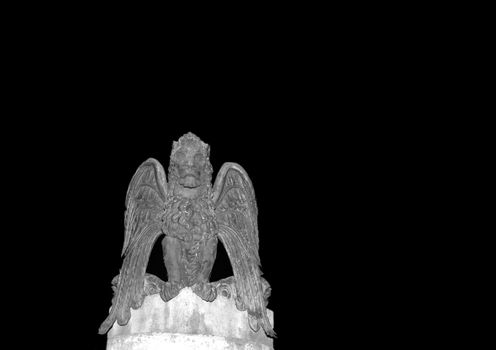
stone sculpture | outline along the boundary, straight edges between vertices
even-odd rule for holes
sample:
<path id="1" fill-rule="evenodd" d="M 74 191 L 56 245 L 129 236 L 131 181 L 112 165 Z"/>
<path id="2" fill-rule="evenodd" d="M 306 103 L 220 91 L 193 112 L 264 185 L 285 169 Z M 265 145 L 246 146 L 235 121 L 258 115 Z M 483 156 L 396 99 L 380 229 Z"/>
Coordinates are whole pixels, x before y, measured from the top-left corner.
<path id="1" fill-rule="evenodd" d="M 163 167 L 157 160 L 150 158 L 139 167 L 132 179 L 126 196 L 125 235 L 122 253 L 124 260 L 119 275 L 112 280 L 114 295 L 109 315 L 100 327 L 99 334 L 105 334 L 117 320 L 117 325 L 124 326 L 130 321 L 131 309 L 138 310 L 146 297 L 157 293 L 165 303 L 175 298 L 183 288 L 188 287 L 203 300 L 209 302 L 214 301 L 219 293 L 234 299 L 237 310 L 247 310 L 250 328 L 256 333 L 261 326 L 266 334 L 273 337 L 275 333 L 269 320 L 266 307 L 270 289 L 269 284 L 261 277 L 257 220 L 257 206 L 252 184 L 245 170 L 237 163 L 225 163 L 218 173 L 213 188 L 211 184 L 212 168 L 209 159 L 209 146 L 192 133 L 188 133 L 173 143 L 167 180 Z M 216 282 L 210 282 L 209 278 L 214 263 L 219 238 L 226 250 L 235 276 Z M 149 256 L 155 241 L 164 233 L 162 244 L 164 261 L 168 276 L 167 283 L 146 272 Z"/>

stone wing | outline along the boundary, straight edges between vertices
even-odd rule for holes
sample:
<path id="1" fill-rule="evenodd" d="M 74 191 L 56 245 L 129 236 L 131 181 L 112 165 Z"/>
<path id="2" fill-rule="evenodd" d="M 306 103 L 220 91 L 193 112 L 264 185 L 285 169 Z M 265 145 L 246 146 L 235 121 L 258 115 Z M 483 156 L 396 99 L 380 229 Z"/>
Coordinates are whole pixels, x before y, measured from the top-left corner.
<path id="1" fill-rule="evenodd" d="M 253 322 L 254 331 L 257 331 L 261 325 L 266 333 L 271 336 L 275 335 L 267 315 L 262 287 L 260 266 L 258 230 L 257 223 L 257 206 L 253 186 L 245 170 L 239 165 L 235 163 L 225 163 L 217 175 L 213 191 L 213 198 L 218 226 L 218 235 L 228 254 L 233 269 L 236 286 L 236 293 Z"/>
<path id="2" fill-rule="evenodd" d="M 130 308 L 137 309 L 142 305 L 143 297 L 144 278 L 151 250 L 157 238 L 162 232 L 161 227 L 162 223 L 161 218 L 164 212 L 167 192 L 167 184 L 163 166 L 156 160 L 151 158 L 140 165 L 132 179 L 126 195 L 125 234 L 124 243 L 122 251 L 124 258 L 123 264 L 116 282 L 116 286 L 110 313 L 99 329 L 100 334 L 105 334 L 117 319 L 118 325 L 125 325 L 130 320 Z"/>

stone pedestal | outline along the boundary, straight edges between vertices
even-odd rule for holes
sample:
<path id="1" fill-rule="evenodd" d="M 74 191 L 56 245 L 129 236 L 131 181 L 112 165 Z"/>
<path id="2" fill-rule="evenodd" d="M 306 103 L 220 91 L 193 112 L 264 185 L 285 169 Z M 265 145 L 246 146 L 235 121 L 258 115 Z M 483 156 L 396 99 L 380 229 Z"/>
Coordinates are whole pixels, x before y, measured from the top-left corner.
<path id="1" fill-rule="evenodd" d="M 142 306 L 139 310 L 131 310 L 131 318 L 127 326 L 119 326 L 116 322 L 108 333 L 107 350 L 153 350 L 157 349 L 178 350 L 200 349 L 231 350 L 273 350 L 273 340 L 266 336 L 262 328 L 255 332 L 250 328 L 247 312 L 237 310 L 233 299 L 220 294 L 213 302 L 205 302 L 200 298 L 189 288 L 184 288 L 176 297 L 165 304 L 157 293 L 146 297 Z M 273 314 L 272 310 L 267 310 L 270 321 L 273 325 Z"/>

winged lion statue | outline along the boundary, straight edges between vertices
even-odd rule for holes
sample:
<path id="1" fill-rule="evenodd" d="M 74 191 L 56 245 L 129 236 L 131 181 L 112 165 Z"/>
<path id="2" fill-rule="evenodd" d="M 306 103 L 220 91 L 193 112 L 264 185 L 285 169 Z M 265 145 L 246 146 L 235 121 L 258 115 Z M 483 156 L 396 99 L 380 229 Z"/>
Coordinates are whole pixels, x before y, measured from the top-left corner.
<path id="1" fill-rule="evenodd" d="M 140 309 L 146 295 L 157 293 L 166 302 L 177 296 L 182 288 L 189 287 L 205 301 L 212 301 L 217 297 L 219 282 L 210 283 L 209 279 L 216 256 L 218 240 L 224 245 L 233 269 L 234 276 L 231 281 L 237 308 L 241 310 L 247 310 L 252 329 L 257 331 L 261 326 L 268 336 L 275 336 L 266 311 L 267 300 L 271 288 L 261 276 L 257 219 L 257 206 L 252 182 L 243 168 L 235 163 L 224 163 L 217 175 L 213 188 L 211 184 L 212 168 L 209 159 L 210 146 L 191 133 L 187 133 L 173 143 L 168 172 L 168 182 L 162 165 L 152 157 L 140 165 L 129 184 L 126 200 L 124 245 L 122 251 L 123 263 L 118 276 L 113 281 L 114 296 L 109 314 L 100 327 L 99 334 L 105 334 L 115 322 L 122 326 L 128 323 L 131 316 L 130 309 Z M 168 277 L 166 282 L 146 272 L 149 257 L 156 240 L 162 235 L 163 258 Z"/>

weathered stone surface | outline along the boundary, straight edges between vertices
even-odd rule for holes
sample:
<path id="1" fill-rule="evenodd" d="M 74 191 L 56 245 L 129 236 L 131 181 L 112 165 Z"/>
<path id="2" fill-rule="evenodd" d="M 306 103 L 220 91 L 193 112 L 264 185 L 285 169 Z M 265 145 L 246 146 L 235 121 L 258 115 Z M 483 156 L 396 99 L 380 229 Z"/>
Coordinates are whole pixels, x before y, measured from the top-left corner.
<path id="1" fill-rule="evenodd" d="M 220 295 L 212 302 L 205 302 L 188 287 L 181 290 L 178 296 L 166 303 L 157 294 L 146 297 L 140 309 L 131 311 L 130 321 L 124 326 L 119 326 L 116 322 L 108 334 L 107 350 L 177 349 L 243 349 L 266 350 L 273 349 L 273 340 L 267 336 L 261 327 L 257 333 L 250 328 L 247 311 L 242 312 L 237 309 L 233 299 Z M 273 312 L 267 309 L 268 317 L 273 327 Z"/>

